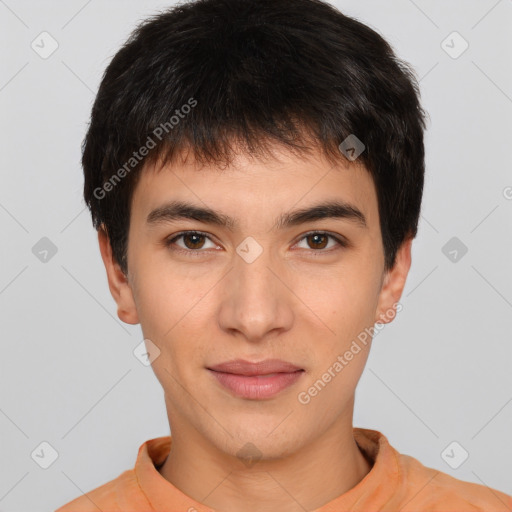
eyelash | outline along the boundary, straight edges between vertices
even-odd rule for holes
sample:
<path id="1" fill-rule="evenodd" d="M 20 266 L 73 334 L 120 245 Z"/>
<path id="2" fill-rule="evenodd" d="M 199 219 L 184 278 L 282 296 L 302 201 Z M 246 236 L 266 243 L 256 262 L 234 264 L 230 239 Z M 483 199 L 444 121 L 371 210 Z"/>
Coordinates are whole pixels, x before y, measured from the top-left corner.
<path id="1" fill-rule="evenodd" d="M 196 256 L 200 255 L 207 250 L 197 249 L 198 250 L 190 249 L 176 248 L 172 246 L 177 240 L 187 235 L 199 235 L 207 238 L 214 243 L 207 233 L 199 231 L 184 231 L 165 240 L 164 245 L 172 250 L 180 253 L 184 253 Z M 313 235 L 324 235 L 334 240 L 340 246 L 334 249 L 332 248 L 327 250 L 321 249 L 310 249 L 314 253 L 321 253 L 314 256 L 321 256 L 322 254 L 329 253 L 340 248 L 349 248 L 349 242 L 342 238 L 325 231 L 312 231 L 307 233 L 306 233 L 299 239 L 297 243 Z"/>

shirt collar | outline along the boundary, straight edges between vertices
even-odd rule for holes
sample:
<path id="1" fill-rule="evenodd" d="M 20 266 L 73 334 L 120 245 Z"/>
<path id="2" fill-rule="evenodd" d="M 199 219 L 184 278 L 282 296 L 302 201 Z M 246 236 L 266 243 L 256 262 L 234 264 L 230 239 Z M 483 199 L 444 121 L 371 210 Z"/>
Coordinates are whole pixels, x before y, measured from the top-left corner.
<path id="1" fill-rule="evenodd" d="M 373 466 L 369 473 L 354 487 L 347 492 L 316 510 L 315 512 L 339 512 L 339 510 L 362 510 L 377 509 L 390 500 L 398 487 L 400 474 L 397 453 L 382 433 L 374 430 L 359 428 L 353 428 L 355 440 L 360 449 Z M 183 493 L 160 474 L 157 469 L 164 462 L 170 451 L 172 442 L 171 435 L 148 440 L 140 446 L 134 470 L 140 489 L 155 510 L 166 510 L 171 504 L 173 509 L 186 511 L 194 509 L 198 512 L 215 512 L 209 508 L 197 502 Z"/>

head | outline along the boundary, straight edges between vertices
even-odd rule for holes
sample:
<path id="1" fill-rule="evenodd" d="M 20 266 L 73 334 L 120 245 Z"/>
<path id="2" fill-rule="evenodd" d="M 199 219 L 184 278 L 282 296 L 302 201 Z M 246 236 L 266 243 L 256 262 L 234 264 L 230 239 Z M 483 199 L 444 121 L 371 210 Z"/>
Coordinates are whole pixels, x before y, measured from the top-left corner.
<path id="1" fill-rule="evenodd" d="M 365 364 L 372 338 L 360 336 L 377 322 L 387 323 L 394 317 L 411 262 L 411 242 L 416 235 L 424 181 L 424 115 L 414 74 L 377 32 L 318 0 L 201 0 L 177 6 L 142 22 L 107 67 L 94 104 L 89 128 L 83 145 L 84 195 L 98 233 L 101 252 L 121 321 L 141 325 L 143 335 L 161 350 L 152 367 L 164 389 L 173 434 L 191 429 L 222 452 L 233 455 L 250 441 L 267 457 L 279 457 L 305 446 L 343 421 L 350 424 L 355 389 Z M 235 397 L 215 380 L 209 367 L 234 359 L 283 359 L 303 370 L 297 382 L 273 396 L 261 399 Z M 344 150 L 355 135 L 362 145 L 358 156 Z M 291 419 L 280 423 L 291 410 Z"/>

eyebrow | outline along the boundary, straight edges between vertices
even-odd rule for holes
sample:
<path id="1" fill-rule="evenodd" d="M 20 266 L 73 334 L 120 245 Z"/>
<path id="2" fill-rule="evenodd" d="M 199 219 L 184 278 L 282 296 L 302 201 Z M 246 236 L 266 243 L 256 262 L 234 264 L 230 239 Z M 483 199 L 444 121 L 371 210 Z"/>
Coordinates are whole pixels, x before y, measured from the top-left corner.
<path id="1" fill-rule="evenodd" d="M 305 223 L 329 218 L 344 219 L 354 222 L 362 228 L 367 228 L 367 221 L 361 210 L 354 205 L 341 200 L 333 200 L 285 213 L 278 217 L 273 229 L 282 229 L 299 225 Z M 184 219 L 193 220 L 226 228 L 232 231 L 238 226 L 237 220 L 207 207 L 198 206 L 193 204 L 180 201 L 171 201 L 152 210 L 147 217 L 147 224 L 154 225 Z"/>

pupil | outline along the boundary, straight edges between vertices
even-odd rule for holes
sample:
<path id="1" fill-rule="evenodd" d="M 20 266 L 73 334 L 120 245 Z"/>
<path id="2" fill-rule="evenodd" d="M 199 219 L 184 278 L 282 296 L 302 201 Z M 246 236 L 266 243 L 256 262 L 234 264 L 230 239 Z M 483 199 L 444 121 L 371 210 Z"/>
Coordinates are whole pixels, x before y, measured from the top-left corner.
<path id="1" fill-rule="evenodd" d="M 203 235 L 195 234 L 190 234 L 185 236 L 185 244 L 189 249 L 193 249 L 200 248 L 196 246 L 198 245 L 197 239 L 199 239 L 203 238 Z M 195 243 L 193 242 L 190 244 L 186 242 L 191 239 L 196 239 L 196 241 Z M 199 247 L 203 245 L 199 243 Z"/>
<path id="2" fill-rule="evenodd" d="M 204 238 L 203 235 L 195 234 L 187 235 L 186 234 L 185 238 L 185 243 L 188 248 L 196 249 L 202 246 L 200 242 L 201 239 Z M 313 244 L 317 247 L 314 248 L 323 248 L 326 246 L 326 242 L 327 238 L 326 235 L 317 234 L 311 235 L 308 237 L 313 240 Z M 188 243 L 186 242 L 191 240 L 191 239 L 195 239 L 196 242 Z M 323 240 L 323 243 L 318 240 Z"/>
<path id="3" fill-rule="evenodd" d="M 315 240 L 313 243 L 317 245 L 316 249 L 317 247 L 318 249 L 318 239 L 320 238 L 324 239 L 324 241 L 325 243 L 326 237 L 327 239 L 326 235 L 318 234 L 314 235 L 309 236 Z M 326 247 L 324 246 L 327 244 L 323 243 L 324 244 L 320 243 L 321 247 L 320 248 Z"/>

